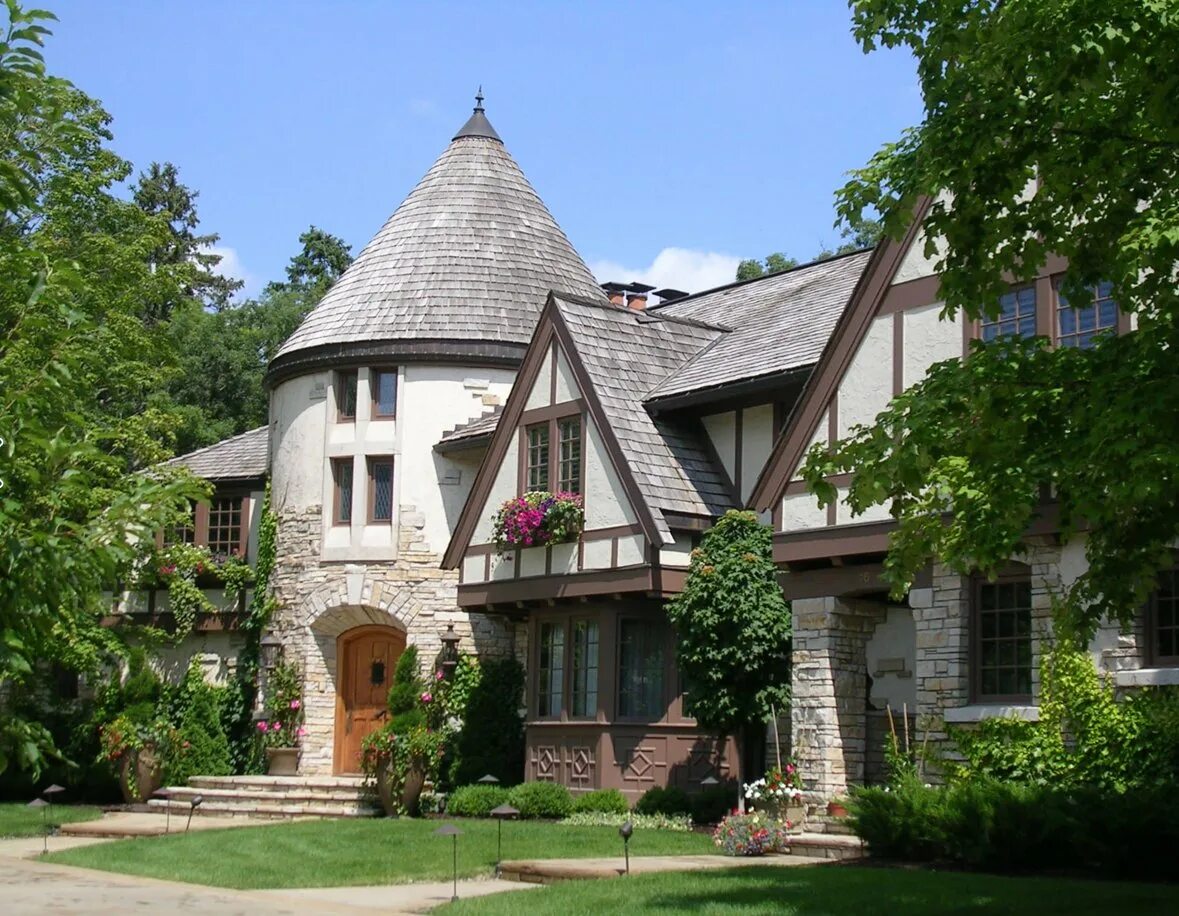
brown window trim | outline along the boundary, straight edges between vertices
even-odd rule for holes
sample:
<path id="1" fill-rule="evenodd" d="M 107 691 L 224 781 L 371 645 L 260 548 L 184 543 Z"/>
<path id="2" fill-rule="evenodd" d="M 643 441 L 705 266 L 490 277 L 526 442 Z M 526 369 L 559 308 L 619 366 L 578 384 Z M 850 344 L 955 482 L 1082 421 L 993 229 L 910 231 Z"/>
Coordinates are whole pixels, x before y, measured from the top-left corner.
<path id="1" fill-rule="evenodd" d="M 367 522 L 371 524 L 391 524 L 394 512 L 393 499 L 393 489 L 395 469 L 395 460 L 393 456 L 371 456 L 366 459 L 367 477 Z M 376 494 L 375 477 L 375 468 L 387 465 L 390 469 L 390 514 L 388 518 L 376 518 L 375 513 L 375 498 Z"/>
<path id="2" fill-rule="evenodd" d="M 1018 582 L 1030 582 L 1030 572 L 1010 568 L 991 581 L 980 575 L 973 576 L 970 583 L 968 631 L 969 657 L 969 703 L 982 705 L 990 704 L 1031 705 L 1034 701 L 1033 694 L 983 694 L 981 690 L 981 590 L 982 586 Z M 1033 649 L 1031 669 L 1034 677 L 1035 668 L 1034 649 L 1034 634 L 1029 626 L 1028 640 Z"/>
<path id="3" fill-rule="evenodd" d="M 518 493 L 522 495 L 530 491 L 528 476 L 528 431 L 537 427 L 548 426 L 548 491 L 556 492 L 560 477 L 560 425 L 562 421 L 577 418 L 580 424 L 580 437 L 581 449 L 579 463 L 578 494 L 585 498 L 587 443 L 587 417 L 579 401 L 553 406 L 562 410 L 557 412 L 544 408 L 538 409 L 546 414 L 543 418 L 537 418 L 530 422 L 521 422 L 519 429 L 519 446 Z M 525 412 L 525 418 L 537 411 Z"/>
<path id="4" fill-rule="evenodd" d="M 216 492 L 210 500 L 202 500 L 193 504 L 191 528 L 193 535 L 192 540 L 184 542 L 196 547 L 209 547 L 209 524 L 212 501 L 219 500 L 237 500 L 239 504 L 239 513 L 240 523 L 237 548 L 234 555 L 245 558 L 247 554 L 250 530 L 250 514 L 252 510 L 252 500 L 249 492 Z M 157 546 L 161 548 L 183 542 L 167 540 L 165 531 L 157 532 L 156 540 Z"/>
<path id="5" fill-rule="evenodd" d="M 396 415 L 396 402 L 400 385 L 398 371 L 395 367 L 375 367 L 369 369 L 369 384 L 371 403 L 371 418 L 376 419 L 394 419 Z M 379 388 L 378 383 L 380 374 L 391 374 L 394 378 L 394 402 L 392 411 L 387 413 L 379 411 Z"/>
<path id="6" fill-rule="evenodd" d="M 614 651 L 615 661 L 613 673 L 615 698 L 614 702 L 615 722 L 628 724 L 637 723 L 661 723 L 670 721 L 673 713 L 673 699 L 668 696 L 669 687 L 673 687 L 675 671 L 674 664 L 675 648 L 671 638 L 672 630 L 669 621 L 655 617 L 629 614 L 619 614 L 616 622 L 615 645 Z M 662 690 L 658 705 L 661 709 L 656 716 L 647 715 L 643 716 L 625 715 L 622 710 L 623 694 L 621 678 L 623 670 L 623 646 L 622 631 L 625 623 L 635 623 L 653 625 L 663 631 L 662 647 L 663 657 L 663 670 L 661 676 L 661 684 Z"/>
<path id="7" fill-rule="evenodd" d="M 355 478 L 354 461 L 352 457 L 330 459 L 331 476 L 333 492 L 332 503 L 332 526 L 351 526 L 354 512 L 355 494 Z M 341 512 L 343 506 L 341 495 L 340 472 L 346 467 L 352 471 L 352 478 L 350 484 L 350 494 L 349 518 L 343 519 Z"/>
<path id="8" fill-rule="evenodd" d="M 1158 635 L 1156 631 L 1158 626 L 1158 588 L 1151 593 L 1146 604 L 1143 616 L 1145 645 L 1143 655 L 1145 665 L 1152 668 L 1179 667 L 1179 655 L 1169 656 L 1158 654 Z M 1173 574 L 1179 581 L 1179 569 L 1165 570 L 1163 574 Z"/>
<path id="9" fill-rule="evenodd" d="M 568 659 L 567 666 L 569 685 L 569 697 L 567 707 L 567 719 L 574 721 L 595 721 L 598 717 L 598 710 L 601 704 L 602 670 L 602 641 L 603 633 L 602 622 L 598 617 L 588 616 L 578 616 L 569 618 L 567 645 Z M 592 709 L 582 714 L 575 713 L 574 706 L 576 687 L 576 673 L 574 651 L 577 625 L 581 623 L 595 627 L 597 632 L 597 663 L 595 669 L 594 705 Z"/>
<path id="10" fill-rule="evenodd" d="M 568 660 L 569 656 L 569 628 L 568 620 L 562 617 L 538 617 L 535 622 L 535 645 L 533 669 L 535 673 L 533 677 L 535 688 L 530 708 L 534 721 L 552 722 L 565 721 L 567 717 L 568 699 L 570 691 Z M 543 672 L 541 665 L 541 630 L 545 624 L 560 628 L 562 635 L 562 670 L 560 694 L 558 708 L 542 714 L 540 708 L 542 689 L 541 676 Z M 543 693 L 548 694 L 547 684 L 543 686 Z"/>
<path id="11" fill-rule="evenodd" d="M 1053 299 L 1052 340 L 1054 346 L 1061 346 L 1063 336 L 1060 324 L 1061 312 L 1070 307 L 1064 305 L 1061 299 L 1060 292 L 1061 286 L 1065 278 L 1065 274 L 1056 274 L 1051 279 L 1051 286 Z M 1112 330 L 1116 336 L 1123 336 L 1131 331 L 1129 314 L 1123 311 L 1114 299 L 1116 314 L 1115 325 L 1111 328 L 1101 329 L 1098 333 L 1106 333 Z M 1097 303 L 1095 289 L 1093 300 L 1076 308 L 1082 308 Z"/>
<path id="12" fill-rule="evenodd" d="M 354 397 L 353 413 L 345 413 L 343 406 L 346 387 L 348 378 L 353 379 L 358 393 L 359 371 L 354 370 L 337 370 L 335 375 L 334 393 L 335 397 L 336 417 L 337 422 L 345 422 L 350 423 L 355 422 L 358 397 Z"/>

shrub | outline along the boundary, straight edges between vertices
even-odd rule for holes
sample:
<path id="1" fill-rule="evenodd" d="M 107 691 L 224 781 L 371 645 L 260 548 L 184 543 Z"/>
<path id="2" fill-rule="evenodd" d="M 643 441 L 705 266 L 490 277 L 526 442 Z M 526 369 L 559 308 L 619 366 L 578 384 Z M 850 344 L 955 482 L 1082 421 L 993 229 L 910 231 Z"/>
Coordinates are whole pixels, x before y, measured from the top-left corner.
<path id="1" fill-rule="evenodd" d="M 640 798 L 635 806 L 635 812 L 642 814 L 653 814 L 676 815 L 690 814 L 692 809 L 691 800 L 685 791 L 677 787 L 654 787 L 646 791 Z"/>
<path id="2" fill-rule="evenodd" d="M 737 798 L 737 789 L 734 784 L 711 786 L 690 797 L 692 822 L 704 825 L 717 823 L 735 810 Z"/>
<path id="3" fill-rule="evenodd" d="M 231 754 L 228 740 L 221 724 L 220 709 L 220 695 L 225 689 L 214 688 L 206 682 L 199 660 L 194 659 L 190 664 L 174 700 L 174 709 L 171 721 L 178 721 L 179 725 L 164 762 L 164 776 L 168 785 L 183 785 L 193 775 L 226 775 L 232 772 Z"/>
<path id="4" fill-rule="evenodd" d="M 509 789 L 496 785 L 467 785 L 454 790 L 448 797 L 446 803 L 446 814 L 455 816 L 487 818 L 491 816 L 491 811 L 498 806 L 508 803 Z"/>
<path id="5" fill-rule="evenodd" d="M 620 827 L 629 820 L 637 831 L 650 829 L 686 832 L 693 830 L 691 821 L 687 816 L 647 815 L 628 813 L 576 812 L 561 821 L 562 824 L 573 826 L 595 826 Z"/>
<path id="6" fill-rule="evenodd" d="M 392 722 L 401 715 L 419 710 L 421 695 L 424 691 L 424 683 L 419 672 L 417 646 L 411 645 L 404 649 L 395 666 L 392 683 L 387 696 L 387 706 Z"/>
<path id="7" fill-rule="evenodd" d="M 521 818 L 546 818 L 555 819 L 567 817 L 572 813 L 573 801 L 569 790 L 561 784 L 550 782 L 529 782 L 512 787 L 509 792 L 508 803 L 519 810 Z"/>
<path id="8" fill-rule="evenodd" d="M 510 786 L 518 782 L 524 770 L 524 727 L 520 710 L 523 704 L 524 668 L 515 658 L 486 660 L 477 665 L 478 677 L 470 676 L 463 686 L 467 693 L 465 708 L 459 716 L 463 724 L 455 743 L 454 756 L 450 766 L 451 784 L 462 785 L 473 783 L 487 774 L 496 776 L 502 784 Z"/>
<path id="9" fill-rule="evenodd" d="M 604 789 L 587 792 L 579 795 L 573 799 L 573 813 L 587 813 L 594 812 L 598 813 L 625 814 L 629 812 L 629 805 L 624 795 L 617 789 Z"/>
<path id="10" fill-rule="evenodd" d="M 761 856 L 768 852 L 783 851 L 788 845 L 786 829 L 778 821 L 757 813 L 745 815 L 730 815 L 718 824 L 713 835 L 714 842 L 727 856 Z"/>

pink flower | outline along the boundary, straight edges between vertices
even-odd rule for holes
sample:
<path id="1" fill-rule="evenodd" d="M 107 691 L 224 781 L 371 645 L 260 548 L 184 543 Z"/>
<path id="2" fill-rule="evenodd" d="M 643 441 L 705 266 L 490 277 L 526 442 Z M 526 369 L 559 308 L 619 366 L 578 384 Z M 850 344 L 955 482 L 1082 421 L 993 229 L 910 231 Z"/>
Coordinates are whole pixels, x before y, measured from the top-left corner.
<path id="1" fill-rule="evenodd" d="M 423 692 L 420 697 L 421 702 L 426 703 L 432 702 L 432 695 L 428 692 Z"/>
<path id="2" fill-rule="evenodd" d="M 261 732 L 266 732 L 268 728 L 267 722 L 263 721 L 259 721 L 257 724 L 257 729 Z"/>
<path id="3" fill-rule="evenodd" d="M 296 731 L 296 737 L 303 737 L 306 733 L 306 728 L 300 725 Z"/>
<path id="4" fill-rule="evenodd" d="M 291 710 L 298 710 L 301 705 L 301 701 L 298 699 L 291 700 L 289 705 Z"/>
<path id="5" fill-rule="evenodd" d="M 276 731 L 281 730 L 282 726 L 280 722 L 273 722 L 271 725 L 271 731 Z"/>
<path id="6" fill-rule="evenodd" d="M 435 674 L 435 681 L 442 681 L 444 677 L 444 674 L 442 670 L 438 670 Z"/>

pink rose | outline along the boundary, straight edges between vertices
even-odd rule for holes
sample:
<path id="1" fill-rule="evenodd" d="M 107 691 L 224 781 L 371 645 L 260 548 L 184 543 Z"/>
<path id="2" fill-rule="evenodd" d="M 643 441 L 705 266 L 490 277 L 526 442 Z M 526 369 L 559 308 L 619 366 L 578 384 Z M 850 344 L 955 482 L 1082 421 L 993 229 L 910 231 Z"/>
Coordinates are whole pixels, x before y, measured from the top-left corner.
<path id="1" fill-rule="evenodd" d="M 420 698 L 421 702 L 426 703 L 432 702 L 432 695 L 428 692 L 426 692 L 421 694 Z"/>
<path id="2" fill-rule="evenodd" d="M 435 672 L 435 681 L 442 681 L 444 677 L 443 671 L 439 670 Z"/>
<path id="3" fill-rule="evenodd" d="M 275 722 L 271 724 L 271 731 L 276 731 L 281 730 L 282 726 L 280 722 Z"/>
<path id="4" fill-rule="evenodd" d="M 267 722 L 263 721 L 259 721 L 257 724 L 257 729 L 261 732 L 266 732 L 268 728 Z"/>
<path id="5" fill-rule="evenodd" d="M 292 710 L 298 710 L 301 705 L 301 701 L 298 699 L 292 699 L 289 705 Z"/>
<path id="6" fill-rule="evenodd" d="M 304 726 L 299 726 L 296 732 L 296 737 L 302 737 L 306 734 L 306 730 Z"/>

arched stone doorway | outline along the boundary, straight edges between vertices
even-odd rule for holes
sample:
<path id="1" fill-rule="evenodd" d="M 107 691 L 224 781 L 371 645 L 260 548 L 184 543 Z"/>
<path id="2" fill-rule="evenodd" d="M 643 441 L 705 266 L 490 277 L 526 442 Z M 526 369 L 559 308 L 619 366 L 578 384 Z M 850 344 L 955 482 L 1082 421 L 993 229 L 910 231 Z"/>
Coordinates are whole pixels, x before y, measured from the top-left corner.
<path id="1" fill-rule="evenodd" d="M 336 774 L 359 774 L 361 743 L 366 736 L 381 726 L 386 716 L 386 699 L 397 661 L 406 646 L 406 633 L 402 630 L 388 625 L 364 625 L 346 631 L 337 638 L 336 707 L 333 769 Z"/>

